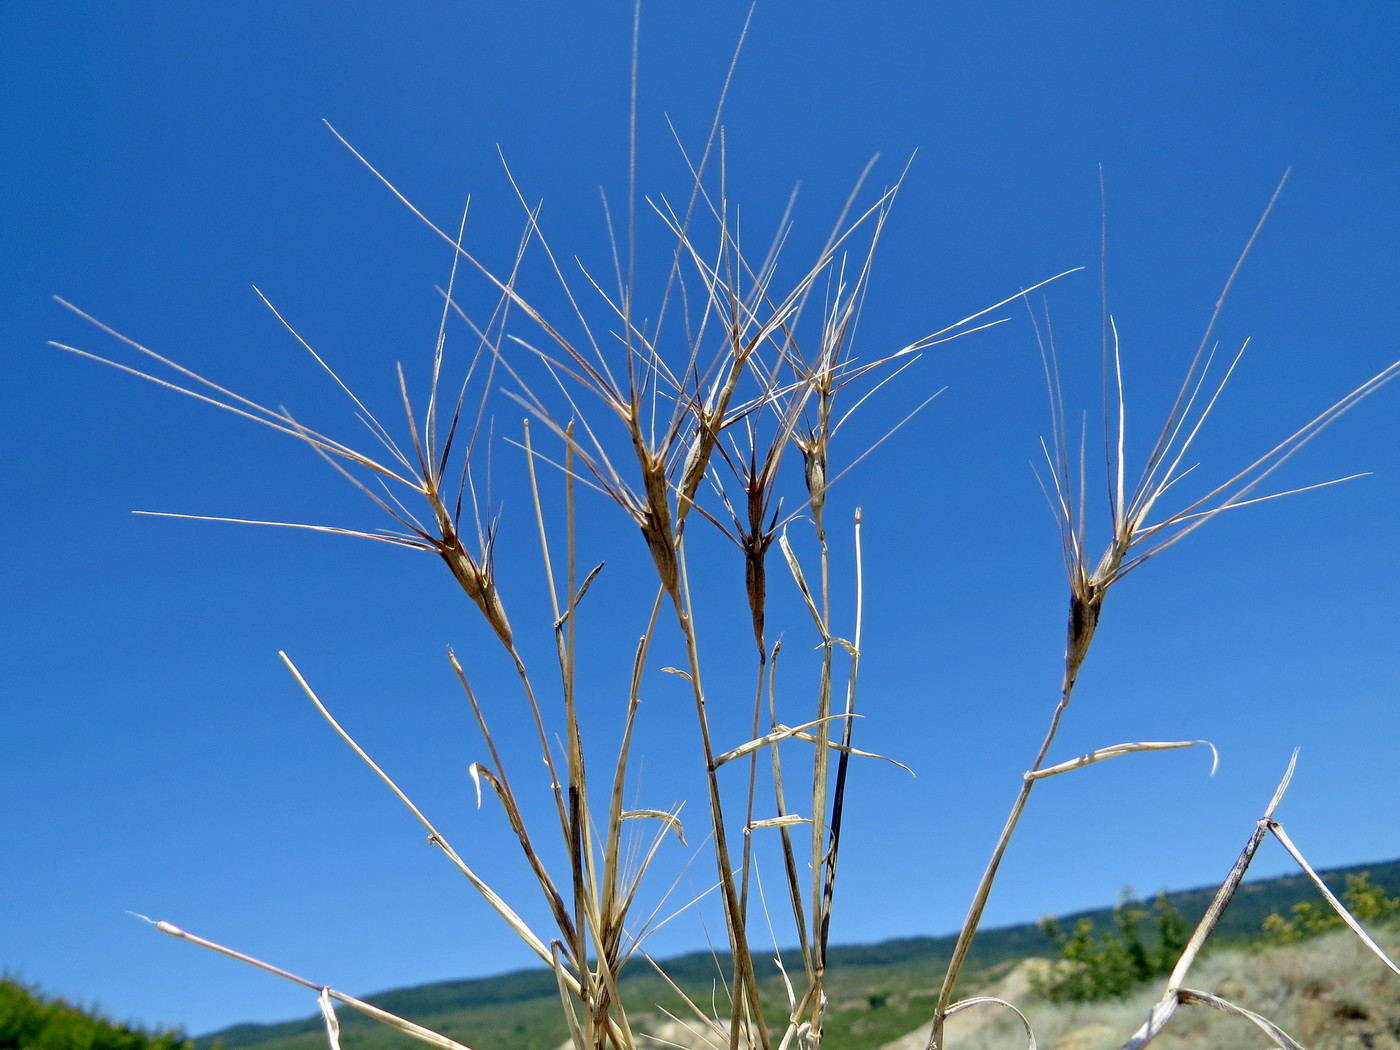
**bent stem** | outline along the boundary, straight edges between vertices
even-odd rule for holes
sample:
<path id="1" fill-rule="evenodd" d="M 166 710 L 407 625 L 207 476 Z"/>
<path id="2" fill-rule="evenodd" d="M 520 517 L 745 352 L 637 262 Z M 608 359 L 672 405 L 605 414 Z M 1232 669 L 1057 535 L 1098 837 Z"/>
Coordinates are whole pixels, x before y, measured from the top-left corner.
<path id="1" fill-rule="evenodd" d="M 1274 823 L 1273 815 L 1283 798 L 1295 770 L 1298 754 L 1295 750 L 1267 808 L 1231 870 L 1210 903 L 1169 976 L 1163 998 L 1150 1009 L 1148 1019 L 1124 1045 L 1123 1050 L 1140 1050 L 1160 1033 L 1181 1003 L 1199 1003 L 1247 1016 L 1259 1027 L 1278 1040 L 1280 1046 L 1291 1047 L 1299 1046 L 1287 1034 L 1262 1018 L 1222 1000 L 1182 987 L 1186 975 L 1238 889 L 1259 847 Z"/>

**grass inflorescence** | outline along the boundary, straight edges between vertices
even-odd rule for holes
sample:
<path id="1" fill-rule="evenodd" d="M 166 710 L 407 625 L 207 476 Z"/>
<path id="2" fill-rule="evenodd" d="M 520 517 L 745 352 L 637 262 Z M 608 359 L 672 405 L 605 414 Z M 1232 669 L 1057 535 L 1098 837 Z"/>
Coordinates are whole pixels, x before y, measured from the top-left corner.
<path id="1" fill-rule="evenodd" d="M 378 418 L 274 308 L 275 315 L 351 400 L 373 440 L 365 450 L 241 396 L 91 319 L 146 361 L 140 368 L 65 346 L 269 427 L 309 446 L 390 519 L 384 532 L 285 521 L 267 523 L 354 536 L 437 555 L 513 669 L 541 764 L 528 772 L 512 766 L 496 725 L 495 698 L 478 695 L 469 666 L 452 654 L 449 663 L 487 748 L 472 770 L 479 794 L 498 802 L 550 921 L 545 928 L 487 880 L 339 721 L 289 656 L 285 665 L 322 716 L 420 822 L 432 843 L 555 976 L 563 1016 L 576 1050 L 633 1050 L 651 1005 L 629 1003 L 619 982 L 625 968 L 647 965 L 646 935 L 668 918 L 669 888 L 649 885 L 657 857 L 670 848 L 707 853 L 712 891 L 724 918 L 718 992 L 707 1000 L 658 971 L 677 1022 L 713 1046 L 791 1050 L 821 1046 L 830 1000 L 827 971 L 848 782 L 859 760 L 880 758 L 856 747 L 864 609 L 861 515 L 837 522 L 829 495 L 872 445 L 850 446 L 846 423 L 926 349 L 998 321 L 991 314 L 1057 278 L 1053 277 L 898 345 L 858 354 L 858 333 L 879 245 L 904 179 L 872 191 L 873 164 L 864 171 L 811 260 L 789 263 L 790 214 L 755 252 L 731 200 L 722 105 L 700 150 L 681 153 L 692 178 L 678 198 L 641 198 L 630 184 L 624 229 L 612 231 L 610 275 L 568 262 L 507 168 L 523 231 L 507 267 L 491 266 L 465 238 L 466 216 L 454 227 L 432 221 L 344 139 L 355 157 L 453 252 L 426 392 L 417 395 L 399 368 L 400 425 Z M 971 1008 L 1016 1008 L 987 997 L 959 1000 L 956 993 L 1006 849 L 1037 783 L 1110 758 L 1201 744 L 1201 740 L 1127 741 L 1054 763 L 1048 760 L 1111 593 L 1135 570 L 1223 512 L 1281 495 L 1262 488 L 1277 468 L 1340 415 L 1400 373 L 1395 363 L 1199 496 L 1170 504 L 1239 356 L 1217 367 L 1213 335 L 1232 273 L 1143 464 L 1130 464 L 1131 419 L 1116 325 L 1105 318 L 1103 447 L 1091 453 L 1071 422 L 1053 338 L 1040 336 L 1052 420 L 1042 484 L 1058 527 L 1068 586 L 1064 665 L 1050 721 L 1021 781 L 929 1011 L 928 1050 L 946 1046 L 945 1021 Z M 685 693 L 702 797 L 690 809 L 634 804 L 640 757 L 634 749 L 648 672 L 665 670 Z M 748 739 L 733 742 L 716 731 L 711 683 L 741 658 L 707 645 L 706 612 L 691 584 L 713 570 L 697 531 L 715 530 L 732 553 L 747 615 Z M 485 474 L 497 413 L 507 406 L 529 417 L 513 442 L 521 446 L 549 603 L 530 604 L 511 578 L 522 546 L 505 551 Z M 1306 864 L 1274 817 L 1281 785 L 1227 881 L 1185 945 L 1147 1019 L 1124 1046 L 1145 1046 L 1183 1005 L 1205 1005 L 1241 1016 L 1284 1046 L 1297 1045 L 1260 1014 L 1184 982 L 1264 836 L 1272 834 Z M 622 570 L 645 606 L 626 681 L 601 686 L 582 671 L 580 624 L 594 580 Z M 410 1037 L 449 1049 L 468 1045 L 299 976 L 161 922 L 160 929 L 318 990 L 329 1042 L 339 1043 L 337 1005 L 362 1012 Z M 610 505 L 638 542 L 626 570 L 589 563 L 578 503 L 584 496 Z M 638 228 L 649 221 L 668 239 L 657 302 L 638 302 Z M 597 743 L 579 709 L 582 696 L 614 695 L 616 751 Z M 1095 541 L 1087 463 L 1103 457 L 1107 535 Z M 782 638 L 807 641 L 817 653 L 809 678 L 788 674 Z M 770 938 L 795 942 L 775 985 L 755 956 Z M 800 595 L 798 620 L 773 628 L 776 580 Z M 548 639 L 544 661 L 520 639 Z M 538 777 L 546 780 L 548 804 L 532 802 Z"/>

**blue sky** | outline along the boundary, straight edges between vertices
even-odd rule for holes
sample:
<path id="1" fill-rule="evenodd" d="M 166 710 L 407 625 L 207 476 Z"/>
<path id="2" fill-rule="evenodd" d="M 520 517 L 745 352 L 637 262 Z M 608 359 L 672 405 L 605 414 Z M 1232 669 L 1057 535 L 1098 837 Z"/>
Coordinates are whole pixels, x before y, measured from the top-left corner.
<path id="1" fill-rule="evenodd" d="M 471 194 L 467 241 L 495 266 L 507 263 L 523 224 L 498 148 L 563 258 L 608 259 L 599 186 L 618 215 L 626 202 L 630 4 L 14 3 L 0 9 L 3 141 L 0 341 L 5 357 L 4 803 L 0 803 L 0 968 L 121 1017 L 209 1029 L 313 1012 L 302 991 L 154 933 L 125 910 L 161 917 L 352 993 L 517 968 L 532 958 L 429 848 L 415 825 L 313 713 L 274 655 L 286 648 L 343 720 L 491 878 L 519 879 L 498 812 L 476 809 L 467 767 L 485 752 L 442 654 L 452 643 L 496 702 L 513 754 L 516 696 L 483 628 L 433 558 L 347 538 L 132 516 L 137 508 L 378 528 L 376 510 L 295 442 L 45 345 L 51 339 L 119 358 L 124 348 L 51 301 L 54 294 L 234 390 L 347 438 L 360 433 L 352 410 L 251 291 L 255 283 L 384 418 L 398 423 L 394 364 L 423 387 L 452 256 L 320 123 L 326 118 L 433 220 L 451 226 Z M 948 4 L 764 1 L 757 6 L 725 114 L 729 196 L 762 246 L 800 183 L 787 257 L 794 266 L 820 241 L 873 154 L 875 192 L 913 161 L 879 249 L 856 352 L 868 361 L 1073 266 L 1036 304 L 1053 320 L 1074 418 L 1099 411 L 1100 165 L 1106 182 L 1109 304 L 1122 339 L 1136 454 L 1144 455 L 1238 253 L 1286 169 L 1293 172 L 1216 329 L 1223 349 L 1252 345 L 1199 443 L 1191 485 L 1220 481 L 1400 355 L 1400 182 L 1399 10 L 1386 3 Z M 1280 490 L 1367 470 L 1371 476 L 1217 519 L 1115 588 L 1054 756 L 1128 740 L 1210 738 L 1221 750 L 1217 776 L 1199 751 L 1129 757 L 1041 785 L 1007 858 L 987 922 L 1012 922 L 1224 876 L 1297 745 L 1302 763 L 1280 818 L 1318 866 L 1400 856 L 1393 762 L 1399 726 L 1400 385 L 1346 416 L 1272 478 Z M 867 552 L 860 744 L 915 767 L 858 766 L 833 939 L 848 942 L 954 930 L 1057 696 L 1067 595 L 1055 529 L 1030 467 L 1050 426 L 1034 330 L 1014 303 L 1003 326 L 933 350 L 870 401 L 848 433 L 859 451 L 934 390 L 947 391 L 835 487 L 827 515 L 836 524 L 862 506 Z M 681 200 L 688 188 L 666 117 L 688 150 L 702 145 L 747 5 L 647 5 L 641 29 L 638 193 Z M 607 752 L 639 615 L 640 536 L 610 505 L 591 496 L 583 504 L 585 560 L 609 559 L 595 595 L 592 718 Z M 537 552 L 518 449 L 520 409 L 500 401 L 492 468 L 517 631 L 545 646 Z M 689 790 L 672 767 L 695 750 L 686 709 L 660 701 L 646 728 L 638 798 L 665 808 Z M 742 606 L 717 588 L 710 636 L 748 658 Z M 788 580 L 772 583 L 793 653 L 811 644 Z M 661 954 L 705 945 L 701 922 L 682 915 L 651 944 Z M 654 267 L 663 232 L 643 209 L 638 243 Z M 712 535 L 714 584 L 742 571 Z M 705 888 L 705 862 L 682 874 L 677 899 Z M 1261 875 L 1289 869 L 1278 849 L 1260 856 Z"/>

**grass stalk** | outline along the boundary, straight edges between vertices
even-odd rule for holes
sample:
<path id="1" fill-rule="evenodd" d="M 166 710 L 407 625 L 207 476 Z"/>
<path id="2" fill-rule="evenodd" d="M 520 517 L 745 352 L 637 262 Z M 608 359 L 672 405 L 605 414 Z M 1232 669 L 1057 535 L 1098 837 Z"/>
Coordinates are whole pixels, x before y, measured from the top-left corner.
<path id="1" fill-rule="evenodd" d="M 902 422 L 857 455 L 836 460 L 832 443 L 851 415 L 934 346 L 998 322 L 985 317 L 1048 281 L 866 362 L 853 351 L 880 241 L 906 172 L 880 193 L 864 189 L 875 161 L 862 172 L 811 263 L 790 267 L 783 251 L 794 237 L 791 200 L 764 249 L 753 253 L 730 195 L 727 139 L 720 119 L 734 63 L 699 157 L 680 151 L 691 178 L 683 206 L 643 197 L 666 239 L 664 292 L 652 318 L 639 311 L 638 81 L 640 2 L 633 23 L 626 230 L 620 235 L 604 202 L 617 289 L 579 265 L 584 292 L 513 172 L 501 162 L 525 224 L 509 266 L 493 268 L 465 244 L 466 208 L 454 233 L 432 221 L 332 128 L 332 134 L 453 252 L 424 403 L 414 406 L 402 366 L 396 377 L 407 437 L 396 438 L 266 298 L 270 311 L 348 398 L 371 435 L 371 455 L 231 391 L 70 307 L 171 380 L 68 346 L 61 347 L 302 441 L 392 520 L 382 533 L 293 521 L 261 523 L 359 537 L 436 555 L 508 657 L 546 773 L 553 812 L 541 825 L 510 772 L 487 710 L 453 649 L 447 654 L 490 756 L 470 771 L 495 797 L 546 903 L 555 931 L 541 934 L 465 862 L 423 812 L 333 716 L 286 654 L 281 659 L 326 722 L 404 805 L 488 905 L 553 972 L 574 1050 L 635 1050 L 639 1039 L 619 982 L 666 904 L 645 900 L 646 877 L 671 833 L 686 848 L 680 808 L 626 808 L 653 649 L 679 644 L 684 669 L 660 668 L 686 681 L 704 787 L 708 840 L 731 966 L 719 974 L 729 1014 L 662 974 L 664 982 L 695 1015 L 694 1028 L 736 1050 L 817 1050 L 825 1033 L 827 967 L 852 758 L 876 757 L 853 746 L 866 608 L 861 509 L 855 507 L 850 546 L 826 524 L 834 487 Z M 1187 747 L 1202 741 L 1142 741 L 1099 748 L 1057 763 L 1050 756 L 1114 585 L 1220 513 L 1315 487 L 1258 495 L 1262 483 L 1334 421 L 1400 374 L 1400 361 L 1381 371 L 1221 483 L 1164 514 L 1165 497 L 1191 469 L 1188 459 L 1246 348 L 1217 367 L 1212 342 L 1227 297 L 1283 187 L 1281 182 L 1234 264 L 1140 473 L 1129 478 L 1123 351 L 1103 279 L 1103 444 L 1107 541 L 1094 559 L 1088 541 L 1085 425 L 1074 445 L 1053 335 L 1035 321 L 1052 423 L 1041 486 L 1056 521 L 1069 590 L 1063 670 L 1057 701 L 975 890 L 939 990 L 926 1050 L 945 1050 L 945 1019 L 970 1006 L 993 1004 L 1017 1009 L 990 996 L 953 1000 L 1000 869 L 1036 783 L 1120 755 Z M 581 573 L 589 490 L 603 495 L 640 534 L 643 587 L 657 586 L 632 654 L 625 706 L 611 713 L 621 741 L 591 786 L 587 754 L 596 727 L 579 712 L 591 683 L 579 671 L 583 600 L 605 566 Z M 521 439 L 544 572 L 559 690 L 537 688 L 507 609 L 495 558 L 500 520 L 478 494 L 472 468 L 499 372 L 527 414 Z M 721 751 L 706 683 L 728 657 L 705 645 L 695 596 L 704 522 L 715 526 L 741 558 L 755 666 L 748 741 Z M 1274 815 L 1293 772 L 1293 763 L 1170 976 L 1162 998 L 1128 1047 L 1146 1046 L 1182 1005 L 1204 1005 L 1241 1014 L 1285 1048 L 1297 1043 L 1261 1016 L 1183 983 L 1264 837 L 1273 833 L 1321 885 Z M 766 909 L 755 837 L 775 830 L 801 974 L 789 974 L 780 955 L 788 1018 L 764 1001 L 750 930 L 756 898 Z M 779 716 L 781 634 L 770 635 L 768 555 L 776 543 L 811 622 L 818 652 L 800 716 Z M 332 999 L 444 1050 L 468 1047 L 278 968 L 160 922 L 159 929 L 319 991 L 331 1041 L 338 1042 Z M 464 321 L 476 345 L 455 399 L 448 379 L 448 322 Z M 472 320 L 458 286 L 480 281 L 495 302 L 484 324 Z M 539 464 L 560 471 L 562 522 L 546 513 Z M 552 290 L 527 295 L 521 284 L 526 252 L 539 254 Z M 802 491 L 783 509 L 789 450 L 801 455 Z M 787 533 L 804 516 L 813 526 L 806 568 Z M 848 556 L 853 566 L 853 623 L 836 608 Z M 731 762 L 744 771 L 742 790 L 727 790 L 720 769 Z M 563 864 L 540 852 L 558 824 Z M 1324 886 L 1328 899 L 1371 947 L 1374 943 Z M 761 817 L 759 797 L 771 786 L 775 814 Z M 539 347 L 507 325 L 525 318 Z M 819 323 L 805 316 L 824 288 Z"/>

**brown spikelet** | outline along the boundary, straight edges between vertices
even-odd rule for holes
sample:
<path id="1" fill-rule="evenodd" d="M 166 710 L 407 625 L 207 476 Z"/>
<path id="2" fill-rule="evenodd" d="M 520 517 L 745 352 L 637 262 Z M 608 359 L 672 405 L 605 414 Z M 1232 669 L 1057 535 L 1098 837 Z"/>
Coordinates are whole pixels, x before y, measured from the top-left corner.
<path id="1" fill-rule="evenodd" d="M 826 457 L 823 445 L 816 443 L 800 445 L 803 453 L 806 483 L 812 509 L 815 516 L 820 517 L 824 505 L 826 485 Z"/>
<path id="2" fill-rule="evenodd" d="M 673 598 L 679 596 L 679 573 L 675 538 L 672 527 L 669 486 L 667 481 L 664 455 L 659 455 L 639 444 L 637 448 L 639 462 L 642 468 L 645 504 L 640 510 L 640 527 L 656 567 L 661 584 Z"/>
<path id="3" fill-rule="evenodd" d="M 1062 692 L 1067 695 L 1072 691 L 1079 669 L 1083 664 L 1096 630 L 1106 590 L 1090 585 L 1087 594 L 1083 595 L 1077 591 L 1071 595 L 1069 610 L 1065 662 L 1065 676 Z"/>
<path id="4" fill-rule="evenodd" d="M 766 554 L 772 542 L 773 533 L 764 526 L 768 492 L 765 478 L 758 476 L 751 463 L 747 487 L 748 527 L 741 540 L 745 557 L 746 590 L 760 663 L 766 661 L 765 630 L 766 592 Z"/>
<path id="5" fill-rule="evenodd" d="M 433 548 L 443 560 L 468 597 L 477 605 L 498 637 L 508 649 L 513 648 L 512 631 L 490 570 L 489 553 L 479 562 L 464 547 L 454 521 L 440 500 L 433 500 L 432 504 L 441 538 L 433 540 Z"/>

